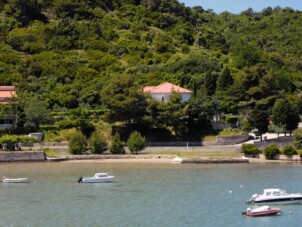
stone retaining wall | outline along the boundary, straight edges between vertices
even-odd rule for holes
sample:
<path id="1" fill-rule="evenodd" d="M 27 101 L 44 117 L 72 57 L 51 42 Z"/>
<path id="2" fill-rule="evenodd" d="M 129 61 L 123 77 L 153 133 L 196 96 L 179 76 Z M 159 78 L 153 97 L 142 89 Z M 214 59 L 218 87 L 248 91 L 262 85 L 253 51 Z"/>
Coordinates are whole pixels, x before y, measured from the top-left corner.
<path id="1" fill-rule="evenodd" d="M 187 141 L 189 142 L 183 141 L 163 142 L 147 142 L 146 145 L 148 147 L 186 147 L 209 146 L 229 145 L 233 145 L 238 144 L 245 142 L 249 140 L 249 136 L 248 133 L 243 133 L 239 135 L 225 136 L 218 137 L 217 136 L 216 141 L 207 142 L 195 141 Z"/>
<path id="2" fill-rule="evenodd" d="M 290 161 L 301 161 L 301 157 L 298 155 L 289 156 L 283 155 L 277 155 L 274 160 Z M 260 154 L 259 157 L 259 159 L 265 160 L 266 159 L 265 156 L 266 155 Z"/>
<path id="3" fill-rule="evenodd" d="M 221 143 L 237 144 L 245 142 L 249 140 L 249 134 L 247 133 L 243 133 L 239 135 L 226 136 L 222 137 L 217 137 L 216 142 Z"/>
<path id="4" fill-rule="evenodd" d="M 229 145 L 233 145 L 238 144 L 245 142 L 249 140 L 249 136 L 248 133 L 243 133 L 239 135 L 225 136 L 218 137 L 217 136 L 216 141 L 212 142 L 203 142 L 201 143 L 205 146 Z"/>
<path id="5" fill-rule="evenodd" d="M 255 141 L 254 143 L 259 149 L 263 149 L 269 145 L 271 144 L 275 144 L 279 146 L 278 147 L 282 149 L 283 148 L 288 145 L 293 145 L 293 137 L 291 136 L 286 136 L 282 137 L 278 137 L 280 138 L 266 140 L 260 141 Z"/>
<path id="6" fill-rule="evenodd" d="M 45 153 L 41 151 L 37 152 L 20 152 L 14 151 L 16 152 L 0 152 L 0 162 L 6 162 L 25 161 L 42 161 L 46 160 L 46 158 Z"/>

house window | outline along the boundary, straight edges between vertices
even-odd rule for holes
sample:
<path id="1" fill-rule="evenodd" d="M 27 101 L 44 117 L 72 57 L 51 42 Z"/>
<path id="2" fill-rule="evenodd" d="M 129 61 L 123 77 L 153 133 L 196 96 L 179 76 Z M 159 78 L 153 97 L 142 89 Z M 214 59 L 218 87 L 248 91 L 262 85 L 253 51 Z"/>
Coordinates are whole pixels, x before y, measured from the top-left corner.
<path id="1" fill-rule="evenodd" d="M 161 101 L 164 101 L 164 97 L 163 98 L 162 96 Z"/>

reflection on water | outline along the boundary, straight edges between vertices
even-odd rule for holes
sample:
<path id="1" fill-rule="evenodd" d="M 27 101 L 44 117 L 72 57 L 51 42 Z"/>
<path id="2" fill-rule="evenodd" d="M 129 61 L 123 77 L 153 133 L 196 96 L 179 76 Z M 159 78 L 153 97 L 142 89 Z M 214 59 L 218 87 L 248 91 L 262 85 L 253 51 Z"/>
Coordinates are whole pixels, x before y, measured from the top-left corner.
<path id="1" fill-rule="evenodd" d="M 302 213 L 302 205 L 288 205 L 279 206 L 283 211 L 282 215 L 274 217 L 250 218 L 241 215 L 241 211 L 246 209 L 245 201 L 253 194 L 261 191 L 265 188 L 281 188 L 291 192 L 302 192 L 302 165 L 276 164 L 192 165 L 174 165 L 170 164 L 79 162 L 61 162 L 57 163 L 0 163 L 0 177 L 28 177 L 33 183 L 25 184 L 0 184 L 0 202 L 0 226 L 287 226 L 299 226 Z M 117 182 L 101 184 L 78 184 L 77 181 L 80 176 L 91 176 L 97 172 L 108 172 L 115 176 Z"/>

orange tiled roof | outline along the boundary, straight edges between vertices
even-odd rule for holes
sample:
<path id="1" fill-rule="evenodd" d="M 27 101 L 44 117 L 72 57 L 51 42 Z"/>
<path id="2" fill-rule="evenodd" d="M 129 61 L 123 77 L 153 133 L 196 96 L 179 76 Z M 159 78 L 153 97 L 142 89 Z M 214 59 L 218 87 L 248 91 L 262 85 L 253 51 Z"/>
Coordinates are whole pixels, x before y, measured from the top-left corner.
<path id="1" fill-rule="evenodd" d="M 5 100 L 3 99 L 7 99 L 18 96 L 16 95 L 15 86 L 0 86 L 0 99 Z"/>
<path id="2" fill-rule="evenodd" d="M 14 91 L 15 90 L 15 86 L 0 86 L 0 91 Z"/>
<path id="3" fill-rule="evenodd" d="M 174 91 L 174 92 L 185 93 L 192 93 L 192 91 L 186 89 L 173 84 L 168 82 L 166 82 L 157 86 L 147 86 L 143 88 L 143 92 L 156 93 L 170 93 Z"/>

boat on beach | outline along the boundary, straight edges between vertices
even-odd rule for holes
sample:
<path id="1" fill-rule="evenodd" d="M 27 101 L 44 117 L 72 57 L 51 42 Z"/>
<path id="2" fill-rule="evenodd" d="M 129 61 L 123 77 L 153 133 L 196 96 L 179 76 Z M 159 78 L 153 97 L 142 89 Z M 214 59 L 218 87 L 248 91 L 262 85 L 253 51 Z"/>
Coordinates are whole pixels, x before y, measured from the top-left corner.
<path id="1" fill-rule="evenodd" d="M 254 209 L 248 208 L 244 211 L 242 211 L 242 214 L 248 216 L 254 217 L 265 216 L 277 215 L 277 214 L 281 213 L 281 209 L 277 208 L 272 208 L 269 206 L 261 206 L 261 207 Z"/>
<path id="2" fill-rule="evenodd" d="M 106 183 L 111 182 L 116 178 L 113 176 L 107 174 L 109 173 L 97 173 L 92 177 L 83 177 L 81 176 L 78 181 L 78 183 Z"/>
<path id="3" fill-rule="evenodd" d="M 301 203 L 302 201 L 302 193 L 288 193 L 284 190 L 278 189 L 264 189 L 262 194 L 255 194 L 246 202 L 249 204 L 290 204 Z"/>
<path id="4" fill-rule="evenodd" d="M 182 163 L 183 159 L 178 156 L 174 158 L 171 160 L 171 163 Z"/>
<path id="5" fill-rule="evenodd" d="M 28 183 L 30 182 L 28 178 L 9 178 L 3 177 L 1 181 L 3 183 Z"/>

